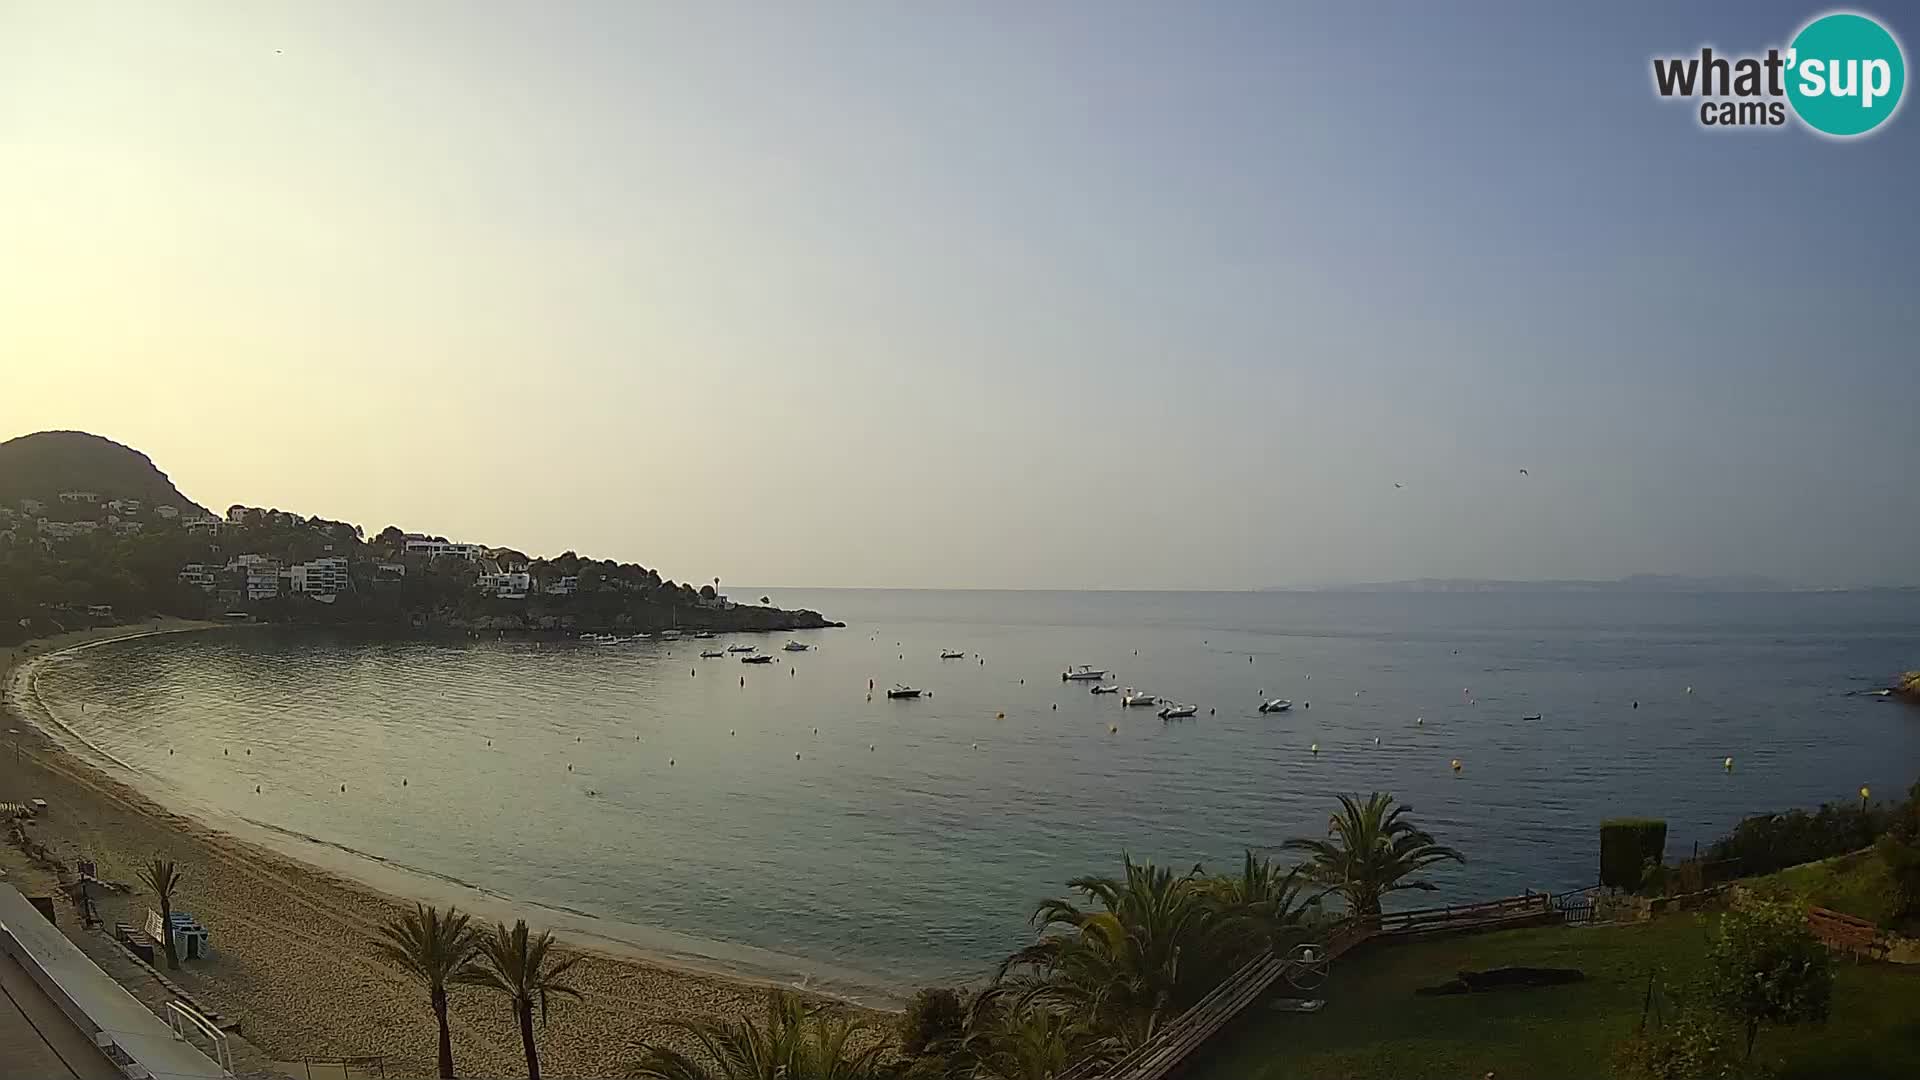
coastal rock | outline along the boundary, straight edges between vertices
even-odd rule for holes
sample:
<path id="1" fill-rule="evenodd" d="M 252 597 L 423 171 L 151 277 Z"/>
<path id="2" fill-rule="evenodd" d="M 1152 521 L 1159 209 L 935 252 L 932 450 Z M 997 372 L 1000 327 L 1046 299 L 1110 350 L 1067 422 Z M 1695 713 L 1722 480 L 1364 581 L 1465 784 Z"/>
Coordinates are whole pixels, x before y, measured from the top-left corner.
<path id="1" fill-rule="evenodd" d="M 1895 697 L 1913 703 L 1920 704 L 1920 670 L 1907 672 L 1897 679 L 1893 688 Z"/>

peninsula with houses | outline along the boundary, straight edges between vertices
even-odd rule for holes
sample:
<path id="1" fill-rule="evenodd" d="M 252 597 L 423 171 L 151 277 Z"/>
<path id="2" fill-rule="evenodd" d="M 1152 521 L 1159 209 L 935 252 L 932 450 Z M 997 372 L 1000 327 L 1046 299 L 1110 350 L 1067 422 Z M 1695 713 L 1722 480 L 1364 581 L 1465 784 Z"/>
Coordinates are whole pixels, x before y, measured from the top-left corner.
<path id="1" fill-rule="evenodd" d="M 160 616 L 386 626 L 425 631 L 573 634 L 595 632 L 774 631 L 839 626 L 814 611 L 780 609 L 764 596 L 756 603 L 735 601 L 719 590 L 719 578 L 697 585 L 669 580 L 645 566 L 566 553 L 543 559 L 519 550 L 387 526 L 371 536 L 359 525 L 275 509 L 234 505 L 219 515 L 187 499 L 143 454 L 94 434 L 53 430 L 0 442 L 0 644 L 94 623 Z"/>

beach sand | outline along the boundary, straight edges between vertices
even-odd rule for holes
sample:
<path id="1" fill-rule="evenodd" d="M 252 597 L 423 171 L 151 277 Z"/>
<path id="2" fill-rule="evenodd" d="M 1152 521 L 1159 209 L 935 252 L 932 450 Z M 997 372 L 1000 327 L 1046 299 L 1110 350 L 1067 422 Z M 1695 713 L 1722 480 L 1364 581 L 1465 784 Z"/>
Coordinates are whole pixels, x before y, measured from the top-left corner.
<path id="1" fill-rule="evenodd" d="M 97 903 L 104 921 L 142 924 L 150 900 L 138 887 L 137 868 L 156 855 L 177 860 L 186 875 L 174 908 L 190 912 L 211 930 L 215 956 L 171 976 L 204 1005 L 241 1022 L 245 1037 L 275 1060 L 381 1056 L 388 1076 L 435 1076 L 435 1030 L 425 990 L 371 954 L 376 925 L 410 902 L 212 827 L 161 806 L 52 741 L 10 709 L 3 726 L 21 731 L 0 747 L 0 802 L 44 798 L 49 806 L 30 831 L 69 865 L 82 854 L 97 860 L 99 877 L 134 887 Z M 585 1000 L 554 999 L 548 1025 L 536 1028 L 544 1073 L 556 1077 L 623 1076 L 649 1043 L 691 1050 L 693 1043 L 673 1022 L 758 1016 L 765 1005 L 764 987 L 588 948 L 567 939 L 568 948 L 585 956 L 571 976 Z M 451 1026 L 456 1063 L 461 1076 L 520 1076 L 526 1069 L 507 999 L 471 987 L 452 990 Z M 87 641 L 153 631 L 155 623 L 42 639 L 30 651 L 0 650 L 0 684 L 13 704 L 30 669 L 13 666 Z M 5 866 L 19 867 L 25 855 L 5 846 Z M 80 918 L 67 908 L 61 922 L 73 934 Z M 186 629 L 195 625 L 173 622 L 160 629 Z M 541 929 L 538 911 L 528 921 Z"/>

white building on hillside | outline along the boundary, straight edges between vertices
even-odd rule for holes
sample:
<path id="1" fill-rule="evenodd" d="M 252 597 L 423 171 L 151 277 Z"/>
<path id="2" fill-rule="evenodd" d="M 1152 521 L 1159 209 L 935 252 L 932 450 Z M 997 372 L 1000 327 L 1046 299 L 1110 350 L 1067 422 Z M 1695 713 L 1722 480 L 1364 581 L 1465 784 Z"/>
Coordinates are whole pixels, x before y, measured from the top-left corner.
<path id="1" fill-rule="evenodd" d="M 36 523 L 39 533 L 51 539 L 66 539 L 93 533 L 98 527 L 97 523 L 92 521 L 59 522 L 40 517 Z"/>
<path id="2" fill-rule="evenodd" d="M 280 591 L 281 567 L 278 561 L 259 554 L 245 554 L 237 557 L 228 564 L 227 570 L 243 570 L 246 578 L 246 594 L 249 600 L 271 599 L 278 596 Z"/>
<path id="3" fill-rule="evenodd" d="M 199 563 L 189 563 L 182 568 L 178 576 L 182 583 L 199 588 L 207 592 L 212 592 L 218 587 L 219 575 L 218 569 Z"/>
<path id="4" fill-rule="evenodd" d="M 501 599 L 524 599 L 531 588 L 531 575 L 524 571 L 504 571 L 484 574 L 479 577 L 479 587 Z"/>
<path id="5" fill-rule="evenodd" d="M 99 493 L 78 490 L 59 493 L 59 499 L 64 503 L 91 504 L 100 502 Z"/>
<path id="6" fill-rule="evenodd" d="M 155 508 L 155 512 L 162 518 L 171 520 L 179 518 L 180 511 L 177 508 L 170 505 L 160 505 Z"/>
<path id="7" fill-rule="evenodd" d="M 542 590 L 549 595 L 571 595 L 576 593 L 578 589 L 578 575 L 567 575 L 559 577 L 548 582 Z"/>
<path id="8" fill-rule="evenodd" d="M 287 571 L 291 592 L 313 595 L 331 595 L 352 591 L 347 559 L 340 557 L 325 557 L 306 563 L 293 564 Z"/>
<path id="9" fill-rule="evenodd" d="M 472 560 L 484 556 L 483 545 L 467 543 L 457 543 L 437 539 L 408 537 L 405 541 L 405 554 L 429 557 L 452 556 Z"/>

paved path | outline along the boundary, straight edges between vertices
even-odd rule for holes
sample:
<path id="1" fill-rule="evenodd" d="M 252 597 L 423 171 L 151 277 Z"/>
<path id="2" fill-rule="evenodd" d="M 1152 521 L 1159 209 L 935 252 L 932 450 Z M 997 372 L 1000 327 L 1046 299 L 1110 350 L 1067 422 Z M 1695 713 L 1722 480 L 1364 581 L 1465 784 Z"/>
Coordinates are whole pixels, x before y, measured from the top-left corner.
<path id="1" fill-rule="evenodd" d="M 120 1073 L 35 984 L 30 976 L 12 957 L 0 952 L 0 1075 L 65 1080 L 122 1080 Z"/>

